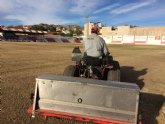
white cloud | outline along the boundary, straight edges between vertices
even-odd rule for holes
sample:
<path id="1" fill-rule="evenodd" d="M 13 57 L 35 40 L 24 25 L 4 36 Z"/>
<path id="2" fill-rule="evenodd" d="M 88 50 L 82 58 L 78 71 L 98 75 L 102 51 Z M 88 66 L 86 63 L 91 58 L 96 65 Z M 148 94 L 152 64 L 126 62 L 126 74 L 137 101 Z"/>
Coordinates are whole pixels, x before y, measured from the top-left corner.
<path id="1" fill-rule="evenodd" d="M 66 8 L 66 4 L 65 0 L 57 0 L 59 1 L 55 0 L 34 0 L 36 1 L 32 0 L 15 0 L 17 5 L 23 7 L 31 9 L 33 9 L 42 13 L 42 12 L 45 13 L 50 13 L 54 12 L 55 13 L 60 12 L 62 8 L 64 8 L 62 9 Z"/>
<path id="2" fill-rule="evenodd" d="M 123 24 L 121 25 L 125 24 L 129 24 L 130 22 L 134 23 L 138 23 L 148 21 L 150 23 L 151 23 L 155 24 L 156 19 L 158 22 L 160 18 L 165 18 L 165 15 L 163 13 L 165 13 L 165 8 L 161 6 L 158 7 L 150 8 L 142 10 L 137 11 L 128 15 L 124 15 L 121 17 L 122 16 L 117 16 L 113 18 L 113 24 L 116 25 Z M 153 11 L 154 8 L 156 8 L 156 11 Z M 163 14 L 163 16 L 161 15 Z M 155 21 L 153 21 L 154 19 Z M 122 19 L 119 19 L 120 18 Z"/>
<path id="3" fill-rule="evenodd" d="M 110 13 L 109 17 L 107 19 L 111 20 L 111 25 L 119 25 L 130 24 L 141 25 L 139 24 L 147 25 L 149 24 L 156 25 L 156 22 L 161 22 L 163 24 L 160 20 L 164 20 L 165 17 L 164 12 L 165 14 L 164 2 L 161 2 L 157 0 L 147 0 L 140 2 L 136 5 L 135 3 L 130 3 L 123 6 L 117 8 L 111 11 L 111 12 L 113 11 L 114 13 Z"/>
<path id="4" fill-rule="evenodd" d="M 116 19 L 114 18 L 118 19 L 112 23 L 118 23 L 127 22 L 133 20 L 138 20 L 139 18 L 143 19 L 155 17 L 159 14 L 159 16 L 163 16 L 162 12 L 164 12 L 164 8 L 163 3 L 165 2 L 160 3 L 159 0 L 141 0 L 138 2 L 133 2 L 125 3 L 125 5 L 121 5 L 121 0 L 88 0 L 0 0 L 0 20 L 5 20 L 6 22 L 11 20 L 15 22 L 17 21 L 22 23 L 23 24 L 34 24 L 43 23 L 54 24 L 85 23 L 85 18 L 83 17 L 89 15 L 90 17 L 90 21 L 99 21 L 99 20 L 103 21 L 107 19 L 106 21 Z M 157 8 L 152 11 L 152 9 L 150 9 L 150 13 L 146 8 L 151 8 L 153 7 L 151 6 L 156 6 Z M 156 13 L 153 16 L 152 13 Z M 106 13 L 109 12 L 108 14 Z"/>
<path id="5" fill-rule="evenodd" d="M 73 7 L 71 7 L 70 12 L 71 12 L 78 15 L 82 15 L 83 16 L 92 14 L 95 9 L 102 4 L 104 3 L 99 1 L 101 0 L 74 0 Z"/>
<path id="6" fill-rule="evenodd" d="M 1 0 L 0 3 L 0 15 L 4 14 L 3 19 L 13 20 L 17 20 L 20 21 L 24 24 L 32 24 L 45 23 L 58 24 L 62 24 L 71 23 L 75 21 L 70 19 L 66 20 L 64 19 L 60 16 L 66 12 L 67 14 L 67 10 L 69 6 L 68 3 L 70 1 L 66 2 L 66 0 L 28 0 Z"/>
<path id="7" fill-rule="evenodd" d="M 111 10 L 116 7 L 120 5 L 119 3 L 115 3 L 115 4 L 110 5 L 102 8 L 95 11 L 94 12 L 93 14 L 97 14 L 105 11 Z"/>
<path id="8" fill-rule="evenodd" d="M 0 15 L 10 13 L 10 11 L 13 7 L 11 1 L 9 0 L 8 1 L 4 0 L 0 0 Z"/>
<path id="9" fill-rule="evenodd" d="M 53 18 L 49 16 L 46 17 L 46 14 L 44 17 L 41 13 L 41 15 L 37 14 L 36 16 L 34 15 L 29 15 L 31 14 L 24 16 L 14 15 L 8 16 L 5 18 L 11 20 L 15 19 L 13 20 L 17 19 L 15 20 L 21 20 L 23 24 L 29 25 L 34 24 L 44 23 L 49 24 L 66 24 L 75 23 L 79 20 L 68 20 L 57 17 Z"/>
<path id="10" fill-rule="evenodd" d="M 155 0 L 144 0 L 140 2 L 130 3 L 123 6 L 121 6 L 109 12 L 112 14 L 120 14 L 129 12 L 142 7 L 152 4 L 157 1 Z"/>

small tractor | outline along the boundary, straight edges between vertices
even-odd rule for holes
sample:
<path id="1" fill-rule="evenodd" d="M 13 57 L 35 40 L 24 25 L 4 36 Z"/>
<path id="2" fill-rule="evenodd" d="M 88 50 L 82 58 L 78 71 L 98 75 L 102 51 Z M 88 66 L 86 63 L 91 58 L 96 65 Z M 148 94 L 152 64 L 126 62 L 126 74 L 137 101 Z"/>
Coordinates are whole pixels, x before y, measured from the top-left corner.
<path id="1" fill-rule="evenodd" d="M 79 48 L 80 47 L 75 47 L 73 50 L 72 55 L 72 61 L 75 61 L 76 64 L 74 65 L 70 65 L 65 68 L 63 75 L 66 76 L 76 77 L 89 78 L 101 80 L 119 81 L 120 81 L 120 66 L 118 62 L 118 61 L 113 60 L 113 57 L 111 55 L 107 55 L 105 56 L 101 59 L 93 57 L 89 57 L 85 52 L 82 56 L 82 54 Z"/>
<path id="2" fill-rule="evenodd" d="M 85 53 L 82 55 L 79 47 L 75 47 L 72 53 L 72 59 L 77 64 L 67 66 L 64 71 L 64 75 L 59 75 L 45 74 L 41 75 L 36 78 L 36 83 L 33 101 L 33 106 L 29 107 L 28 112 L 32 115 L 33 119 L 37 113 L 47 118 L 48 117 L 54 117 L 62 119 L 81 121 L 87 124 L 134 124 L 140 124 L 138 121 L 139 94 L 140 90 L 138 86 L 135 84 L 123 82 L 120 82 L 120 67 L 118 62 L 113 60 L 113 57 L 109 55 L 100 60 L 100 59 L 88 57 Z M 71 124 L 68 121 L 67 124 Z"/>

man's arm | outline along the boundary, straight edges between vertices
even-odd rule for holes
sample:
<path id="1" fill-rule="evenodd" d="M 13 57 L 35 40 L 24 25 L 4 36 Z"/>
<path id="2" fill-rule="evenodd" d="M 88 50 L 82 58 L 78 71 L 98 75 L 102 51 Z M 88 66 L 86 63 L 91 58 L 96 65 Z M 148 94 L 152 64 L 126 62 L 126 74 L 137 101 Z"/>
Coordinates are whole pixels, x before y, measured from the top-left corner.
<path id="1" fill-rule="evenodd" d="M 106 43 L 104 39 L 102 38 L 101 37 L 103 45 L 103 49 L 104 55 L 109 55 L 110 54 Z"/>

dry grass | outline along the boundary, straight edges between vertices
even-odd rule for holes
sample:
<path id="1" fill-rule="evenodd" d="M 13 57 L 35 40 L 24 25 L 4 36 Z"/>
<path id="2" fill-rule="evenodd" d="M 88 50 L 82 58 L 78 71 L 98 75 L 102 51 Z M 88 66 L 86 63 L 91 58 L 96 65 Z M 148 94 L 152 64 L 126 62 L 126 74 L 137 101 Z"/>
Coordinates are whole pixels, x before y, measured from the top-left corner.
<path id="1" fill-rule="evenodd" d="M 40 74 L 49 73 L 59 75 L 63 73 L 64 68 L 68 65 L 73 63 L 70 59 L 71 54 L 73 47 L 79 45 L 82 50 L 83 48 L 81 44 L 39 43 L 28 43 L 0 42 L 0 59 L 1 91 L 1 123 L 4 124 L 54 124 L 62 124 L 67 123 L 50 117 L 46 123 L 42 117 L 38 116 L 34 120 L 27 113 L 28 107 L 32 104 L 30 100 L 30 94 L 34 92 L 35 82 L 35 77 Z M 144 124 L 163 124 L 165 121 L 165 115 L 163 115 L 162 109 L 161 109 L 165 100 L 165 48 L 164 46 L 145 46 L 123 45 L 110 45 L 109 48 L 114 58 L 120 62 L 122 75 L 122 81 L 127 82 L 137 83 L 141 87 L 141 91 L 140 110 L 142 114 Z"/>

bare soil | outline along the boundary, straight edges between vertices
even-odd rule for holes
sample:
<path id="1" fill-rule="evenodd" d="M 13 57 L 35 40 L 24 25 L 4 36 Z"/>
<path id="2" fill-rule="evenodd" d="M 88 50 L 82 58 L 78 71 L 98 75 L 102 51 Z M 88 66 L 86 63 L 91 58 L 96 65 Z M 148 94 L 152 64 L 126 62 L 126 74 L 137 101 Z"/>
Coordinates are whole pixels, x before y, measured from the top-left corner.
<path id="1" fill-rule="evenodd" d="M 3 124 L 68 124 L 68 122 L 59 119 L 51 118 L 51 117 L 46 121 L 42 116 L 38 116 L 33 120 L 27 112 L 28 107 L 32 105 L 30 98 L 30 94 L 34 92 L 35 84 L 35 79 L 38 75 L 47 73 L 59 75 L 62 75 L 64 68 L 68 65 L 73 63 L 71 60 L 71 53 L 74 46 L 79 46 L 83 52 L 83 48 L 82 44 L 60 43 L 36 43 L 30 42 L 26 43 L 20 42 L 0 42 L 0 73 L 1 79 L 0 88 L 0 98 L 1 102 L 0 107 L 1 118 L 0 123 Z M 119 61 L 121 68 L 121 80 L 124 82 L 134 83 L 138 84 L 141 89 L 140 100 L 140 113 L 142 113 L 142 120 L 143 124 L 165 124 L 165 110 L 163 111 L 163 106 L 165 109 L 165 46 L 149 46 L 121 45 L 108 45 L 109 49 L 114 59 Z M 74 121 L 71 123 L 80 123 Z"/>

